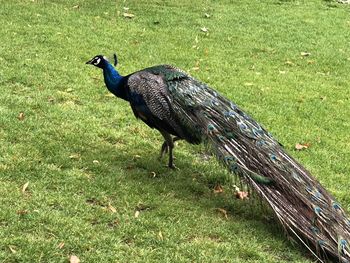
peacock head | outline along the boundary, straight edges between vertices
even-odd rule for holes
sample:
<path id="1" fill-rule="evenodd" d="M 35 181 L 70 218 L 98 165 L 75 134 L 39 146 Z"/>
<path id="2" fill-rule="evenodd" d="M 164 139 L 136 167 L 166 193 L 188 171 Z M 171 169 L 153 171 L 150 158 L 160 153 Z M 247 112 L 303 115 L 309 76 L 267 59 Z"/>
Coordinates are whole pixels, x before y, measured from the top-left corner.
<path id="1" fill-rule="evenodd" d="M 86 63 L 86 64 L 90 64 L 100 68 L 102 68 L 108 63 L 109 63 L 108 59 L 105 56 L 101 55 L 97 55 L 87 62 Z M 118 63 L 116 54 L 113 54 L 114 64 L 115 67 L 117 64 Z"/>
<path id="2" fill-rule="evenodd" d="M 100 55 L 97 55 L 90 60 L 86 62 L 86 64 L 90 64 L 100 68 L 104 68 L 102 67 L 104 66 L 106 62 L 106 58 L 104 56 Z"/>

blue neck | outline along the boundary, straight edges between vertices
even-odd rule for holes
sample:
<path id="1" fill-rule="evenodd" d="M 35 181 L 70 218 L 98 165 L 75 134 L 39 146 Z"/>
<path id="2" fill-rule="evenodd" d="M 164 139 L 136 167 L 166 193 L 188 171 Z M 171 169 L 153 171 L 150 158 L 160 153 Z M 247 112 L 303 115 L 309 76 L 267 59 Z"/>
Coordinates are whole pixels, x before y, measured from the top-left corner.
<path id="1" fill-rule="evenodd" d="M 106 64 L 103 68 L 104 81 L 109 91 L 118 97 L 122 98 L 122 99 L 126 100 L 126 87 L 124 87 L 123 82 L 123 76 L 120 75 L 117 71 L 110 63 L 106 62 Z"/>

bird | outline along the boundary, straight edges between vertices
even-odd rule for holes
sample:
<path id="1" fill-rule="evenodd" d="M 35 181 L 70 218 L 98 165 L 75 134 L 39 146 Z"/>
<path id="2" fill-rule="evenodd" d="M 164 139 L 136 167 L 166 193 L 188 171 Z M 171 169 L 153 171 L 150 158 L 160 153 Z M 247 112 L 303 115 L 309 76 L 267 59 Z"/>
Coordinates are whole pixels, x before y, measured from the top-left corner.
<path id="1" fill-rule="evenodd" d="M 191 144 L 205 143 L 217 159 L 232 175 L 236 176 L 270 206 L 283 230 L 290 236 L 297 240 L 309 250 L 320 263 L 329 260 L 340 262 L 350 262 L 350 221 L 340 204 L 300 163 L 287 153 L 283 146 L 260 124 L 236 104 L 219 93 L 203 82 L 196 79 L 177 67 L 169 65 L 159 65 L 146 68 L 124 76 L 120 75 L 116 68 L 118 61 L 114 54 L 114 67 L 104 55 L 96 55 L 86 63 L 102 69 L 106 88 L 117 97 L 129 102 L 135 117 L 141 120 L 151 128 L 158 130 L 165 140 L 160 149 L 160 156 L 168 155 L 168 167 L 175 169 L 173 154 L 174 142 L 180 140 L 184 140 Z"/>

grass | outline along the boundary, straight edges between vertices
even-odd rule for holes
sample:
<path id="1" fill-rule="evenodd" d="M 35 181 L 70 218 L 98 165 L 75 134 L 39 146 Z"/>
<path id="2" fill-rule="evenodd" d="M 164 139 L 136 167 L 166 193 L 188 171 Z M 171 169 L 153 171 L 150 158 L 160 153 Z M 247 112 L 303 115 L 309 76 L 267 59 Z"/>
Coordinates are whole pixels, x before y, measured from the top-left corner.
<path id="1" fill-rule="evenodd" d="M 243 1 L 158 1 L 39 1 L 1 1 L 1 3 L 0 91 L 0 262 L 68 262 L 69 255 L 76 255 L 84 262 L 309 262 L 313 260 L 301 246 L 292 244 L 275 225 L 276 221 L 253 200 L 243 202 L 232 198 L 228 176 L 212 161 L 203 160 L 203 149 L 180 142 L 175 152 L 178 171 L 169 171 L 156 159 L 161 142 L 159 134 L 135 120 L 127 103 L 111 97 L 104 86 L 101 71 L 83 64 L 93 55 L 117 52 L 120 60 L 119 71 L 124 74 L 152 65 L 166 63 L 177 65 L 218 90 L 244 108 L 276 136 L 291 154 L 303 163 L 342 204 L 350 212 L 349 180 L 350 162 L 350 114 L 349 71 L 350 55 L 349 34 L 350 24 L 349 7 L 332 1 L 255 0 Z M 311 147 L 303 151 L 294 150 L 295 143 L 310 143 Z M 213 194 L 215 184 L 223 184 L 224 194 Z M 228 220 L 218 211 L 219 207 L 228 211 Z M 123 12 L 134 14 L 132 19 L 124 18 Z M 21 188 L 29 181 L 28 188 L 22 193 Z M 300 52 L 309 52 L 310 56 L 302 56 Z M 204 26 L 208 29 L 207 33 L 200 31 Z M 139 217 L 135 217 L 135 211 L 140 211 Z M 18 118 L 22 111 L 24 118 Z"/>

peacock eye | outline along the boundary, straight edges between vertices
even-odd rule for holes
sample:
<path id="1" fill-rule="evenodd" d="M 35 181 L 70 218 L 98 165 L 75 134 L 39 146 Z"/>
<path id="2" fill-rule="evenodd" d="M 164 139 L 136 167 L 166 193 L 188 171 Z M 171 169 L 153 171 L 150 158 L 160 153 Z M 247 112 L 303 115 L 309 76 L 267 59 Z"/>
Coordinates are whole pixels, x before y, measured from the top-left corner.
<path id="1" fill-rule="evenodd" d="M 100 63 L 101 59 L 97 57 L 93 63 L 94 65 L 98 65 Z"/>

